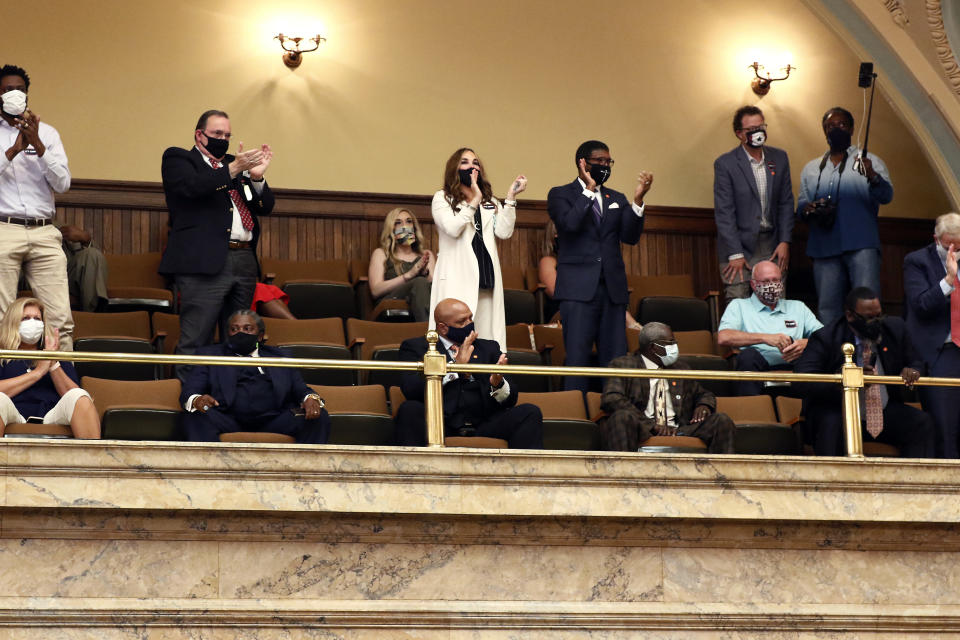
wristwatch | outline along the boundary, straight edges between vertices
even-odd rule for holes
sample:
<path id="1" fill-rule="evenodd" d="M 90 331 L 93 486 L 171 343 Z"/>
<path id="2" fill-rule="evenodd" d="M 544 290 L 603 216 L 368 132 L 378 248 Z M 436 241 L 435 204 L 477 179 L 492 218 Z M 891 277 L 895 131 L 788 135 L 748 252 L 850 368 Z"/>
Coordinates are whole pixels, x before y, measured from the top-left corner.
<path id="1" fill-rule="evenodd" d="M 320 395 L 315 393 L 312 393 L 305 396 L 304 401 L 308 399 L 314 399 L 319 403 L 321 408 L 325 408 L 325 403 L 323 399 Z"/>

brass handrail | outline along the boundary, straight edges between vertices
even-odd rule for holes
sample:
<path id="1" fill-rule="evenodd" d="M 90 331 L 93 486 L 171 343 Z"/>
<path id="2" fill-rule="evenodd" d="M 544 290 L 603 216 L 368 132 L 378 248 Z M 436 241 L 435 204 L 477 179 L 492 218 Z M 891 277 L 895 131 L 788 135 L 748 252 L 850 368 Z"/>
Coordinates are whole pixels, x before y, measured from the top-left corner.
<path id="1" fill-rule="evenodd" d="M 752 380 L 841 384 L 843 388 L 843 410 L 848 457 L 858 458 L 863 456 L 859 400 L 859 393 L 865 384 L 906 384 L 901 377 L 890 375 L 863 375 L 863 369 L 853 362 L 854 346 L 848 343 L 843 345 L 844 363 L 841 373 L 827 374 L 804 374 L 780 372 L 749 372 L 697 370 L 633 369 L 601 367 L 579 367 L 450 363 L 437 349 L 438 335 L 434 330 L 426 334 L 429 349 L 422 362 L 270 357 L 257 357 L 257 366 L 321 369 L 420 371 L 426 378 L 425 401 L 427 417 L 428 446 L 443 447 L 443 432 L 442 378 L 448 373 L 493 373 L 531 375 L 570 375 L 590 377 L 615 377 L 713 380 Z M 248 357 L 236 356 L 86 352 L 68 351 L 0 350 L 0 360 L 62 360 L 80 362 L 134 362 L 160 364 L 181 364 L 227 366 L 249 366 Z M 930 386 L 960 386 L 960 378 L 922 377 L 912 384 Z"/>

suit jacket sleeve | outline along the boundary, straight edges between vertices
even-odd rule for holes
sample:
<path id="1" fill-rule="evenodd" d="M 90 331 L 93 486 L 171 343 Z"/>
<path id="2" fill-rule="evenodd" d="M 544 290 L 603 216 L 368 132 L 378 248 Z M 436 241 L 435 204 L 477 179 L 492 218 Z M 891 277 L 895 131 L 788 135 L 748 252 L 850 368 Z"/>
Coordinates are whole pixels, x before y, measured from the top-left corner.
<path id="1" fill-rule="evenodd" d="M 601 409 L 607 413 L 624 410 L 634 413 L 639 417 L 643 417 L 643 412 L 635 405 L 635 400 L 641 400 L 641 398 L 634 398 L 632 389 L 635 385 L 639 387 L 641 378 L 627 378 L 610 376 L 605 379 L 601 404 Z M 637 364 L 632 356 L 622 356 L 612 360 L 607 367 L 613 368 L 635 368 Z"/>
<path id="2" fill-rule="evenodd" d="M 425 393 L 425 378 L 418 372 L 412 372 L 408 371 L 403 373 L 401 384 L 401 389 L 405 399 L 409 400 L 424 401 Z M 407 339 L 402 343 L 398 354 L 401 361 L 412 362 L 416 362 L 420 361 L 425 353 L 420 347 L 418 339 Z"/>
<path id="3" fill-rule="evenodd" d="M 731 254 L 716 257 L 723 262 L 728 261 L 730 255 L 744 252 L 741 244 L 736 219 L 736 209 L 733 184 L 733 177 L 724 156 L 718 157 L 714 164 L 714 206 L 715 220 L 720 240 L 720 246 L 728 247 Z"/>
<path id="4" fill-rule="evenodd" d="M 180 398 L 180 405 L 183 406 L 189 397 L 193 395 L 211 394 L 210 369 L 212 368 L 208 365 L 196 365 L 193 366 L 187 379 L 183 385 Z M 197 355 L 210 355 L 205 349 L 197 350 Z"/>
<path id="5" fill-rule="evenodd" d="M 620 240 L 623 244 L 635 245 L 639 240 L 644 226 L 645 216 L 638 216 L 634 210 L 631 204 L 626 197 L 622 197 L 621 208 L 621 217 Z"/>
<path id="6" fill-rule="evenodd" d="M 581 230 L 593 206 L 592 199 L 580 193 L 575 195 L 572 186 L 567 185 L 552 188 L 548 194 L 548 213 L 558 229 L 565 232 L 575 232 Z"/>
<path id="7" fill-rule="evenodd" d="M 940 287 L 940 280 L 931 281 L 919 255 L 915 253 L 906 257 L 903 265 L 906 306 L 911 312 L 924 319 L 928 320 L 932 319 L 950 303 L 950 297 L 944 295 Z"/>
<path id="8" fill-rule="evenodd" d="M 779 192 L 776 199 L 772 199 L 772 205 L 775 209 L 777 220 L 778 241 L 788 243 L 792 242 L 792 234 L 795 222 L 794 201 L 788 155 L 783 152 Z"/>
<path id="9" fill-rule="evenodd" d="M 805 350 L 794 366 L 794 373 L 836 373 L 833 369 L 833 364 L 837 350 L 833 344 L 831 328 L 836 327 L 833 322 L 813 334 L 809 339 Z M 832 383 L 796 383 L 796 389 L 800 396 L 819 403 L 840 403 L 842 399 L 842 386 Z"/>
<path id="10" fill-rule="evenodd" d="M 275 203 L 275 198 L 268 184 L 264 181 L 262 189 L 258 195 L 251 185 L 251 192 L 254 198 L 247 203 L 252 213 L 258 216 L 262 216 L 269 215 L 273 210 Z M 243 182 L 250 182 L 248 178 L 243 178 Z"/>
<path id="11" fill-rule="evenodd" d="M 219 190 L 230 188 L 232 183 L 227 164 L 216 170 L 198 171 L 190 156 L 190 152 L 179 148 L 169 148 L 163 153 L 161 171 L 164 188 L 171 193 L 184 198 L 195 198 L 210 195 Z"/>

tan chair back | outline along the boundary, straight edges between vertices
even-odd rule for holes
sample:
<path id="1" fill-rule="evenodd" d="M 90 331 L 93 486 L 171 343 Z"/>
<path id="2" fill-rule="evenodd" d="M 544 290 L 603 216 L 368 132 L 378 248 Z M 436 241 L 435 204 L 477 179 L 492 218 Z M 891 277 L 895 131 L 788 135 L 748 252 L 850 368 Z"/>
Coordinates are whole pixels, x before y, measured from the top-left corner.
<path id="1" fill-rule="evenodd" d="M 350 386 L 337 386 L 307 385 L 323 398 L 327 412 L 331 414 L 346 413 L 359 413 L 383 415 L 390 415 L 387 406 L 385 392 L 382 385 L 374 385 Z"/>
<path id="2" fill-rule="evenodd" d="M 281 260 L 270 258 L 264 258 L 261 262 L 261 269 L 263 273 L 271 273 L 275 274 L 274 284 L 282 288 L 285 283 L 292 281 L 325 282 L 342 283 L 351 284 L 347 260 L 323 260 L 307 261 Z"/>
<path id="3" fill-rule="evenodd" d="M 81 381 L 81 385 L 92 397 L 101 419 L 106 410 L 113 408 L 146 408 L 182 410 L 179 400 L 181 387 L 179 379 L 170 379 L 143 381 L 131 381 L 111 380 L 84 376 Z"/>
<path id="4" fill-rule="evenodd" d="M 523 323 L 516 323 L 506 327 L 507 349 L 533 349 L 530 326 Z"/>
<path id="5" fill-rule="evenodd" d="M 783 396 L 778 396 L 775 400 L 775 404 L 780 424 L 791 425 L 797 422 L 800 418 L 802 410 L 802 399 Z"/>
<path id="6" fill-rule="evenodd" d="M 166 333 L 166 337 L 164 341 L 164 354 L 173 355 L 180 336 L 180 326 L 179 315 L 162 312 L 154 312 L 152 316 L 153 332 L 158 332 L 162 331 Z"/>
<path id="7" fill-rule="evenodd" d="M 157 251 L 137 254 L 104 254 L 108 270 L 108 288 L 123 287 L 147 287 L 163 289 L 166 287 L 166 280 L 157 272 L 161 259 L 161 254 Z"/>
<path id="8" fill-rule="evenodd" d="M 265 332 L 270 344 L 276 346 L 287 344 L 327 344 L 345 346 L 344 333 L 342 319 L 338 317 L 311 319 L 288 319 L 270 318 L 264 317 Z"/>
<path id="9" fill-rule="evenodd" d="M 717 412 L 727 414 L 736 424 L 759 423 L 774 423 L 778 422 L 771 397 L 767 395 L 757 395 L 755 396 L 721 397 L 717 397 Z"/>
<path id="10" fill-rule="evenodd" d="M 572 390 L 570 391 L 548 392 L 535 393 L 531 392 L 519 392 L 517 404 L 527 403 L 534 404 L 540 408 L 544 419 L 558 419 L 585 420 L 587 417 L 581 392 Z"/>
<path id="11" fill-rule="evenodd" d="M 363 339 L 360 359 L 369 360 L 377 347 L 389 345 L 397 345 L 409 338 L 424 336 L 427 331 L 427 322 L 400 323 L 377 322 L 348 318 L 347 323 L 347 334 L 348 344 L 352 345 L 358 339 Z"/>
<path id="12" fill-rule="evenodd" d="M 74 339 L 93 337 L 130 337 L 150 341 L 152 337 L 149 314 L 145 311 L 137 311 L 114 313 L 102 313 L 75 311 L 72 313 L 75 325 L 73 335 Z"/>

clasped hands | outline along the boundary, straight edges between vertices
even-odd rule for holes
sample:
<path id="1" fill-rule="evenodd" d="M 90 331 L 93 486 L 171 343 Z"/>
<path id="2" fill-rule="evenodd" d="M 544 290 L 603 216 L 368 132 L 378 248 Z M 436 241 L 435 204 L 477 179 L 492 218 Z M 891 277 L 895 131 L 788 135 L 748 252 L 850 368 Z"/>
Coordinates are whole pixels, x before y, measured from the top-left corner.
<path id="1" fill-rule="evenodd" d="M 477 331 L 472 331 L 459 347 L 456 352 L 454 360 L 456 364 L 469 364 L 474 350 L 473 342 L 478 338 Z M 503 374 L 495 373 L 490 375 L 489 381 L 492 388 L 498 388 L 502 386 L 503 382 Z M 508 357 L 502 352 L 496 364 L 501 365 L 508 364 Z"/>
<path id="2" fill-rule="evenodd" d="M 6 151 L 8 160 L 12 160 L 16 155 L 32 146 L 37 153 L 37 157 L 42 157 L 45 152 L 45 146 L 40 139 L 39 134 L 39 118 L 31 110 L 27 109 L 22 116 L 14 118 L 14 128 L 18 129 L 19 133 L 12 147 Z"/>
<path id="3" fill-rule="evenodd" d="M 243 142 L 240 142 L 234 159 L 229 165 L 230 177 L 234 177 L 245 171 L 249 171 L 251 179 L 258 181 L 262 180 L 263 176 L 269 165 L 273 156 L 272 150 L 268 144 L 264 144 L 247 151 L 243 151 Z"/>

